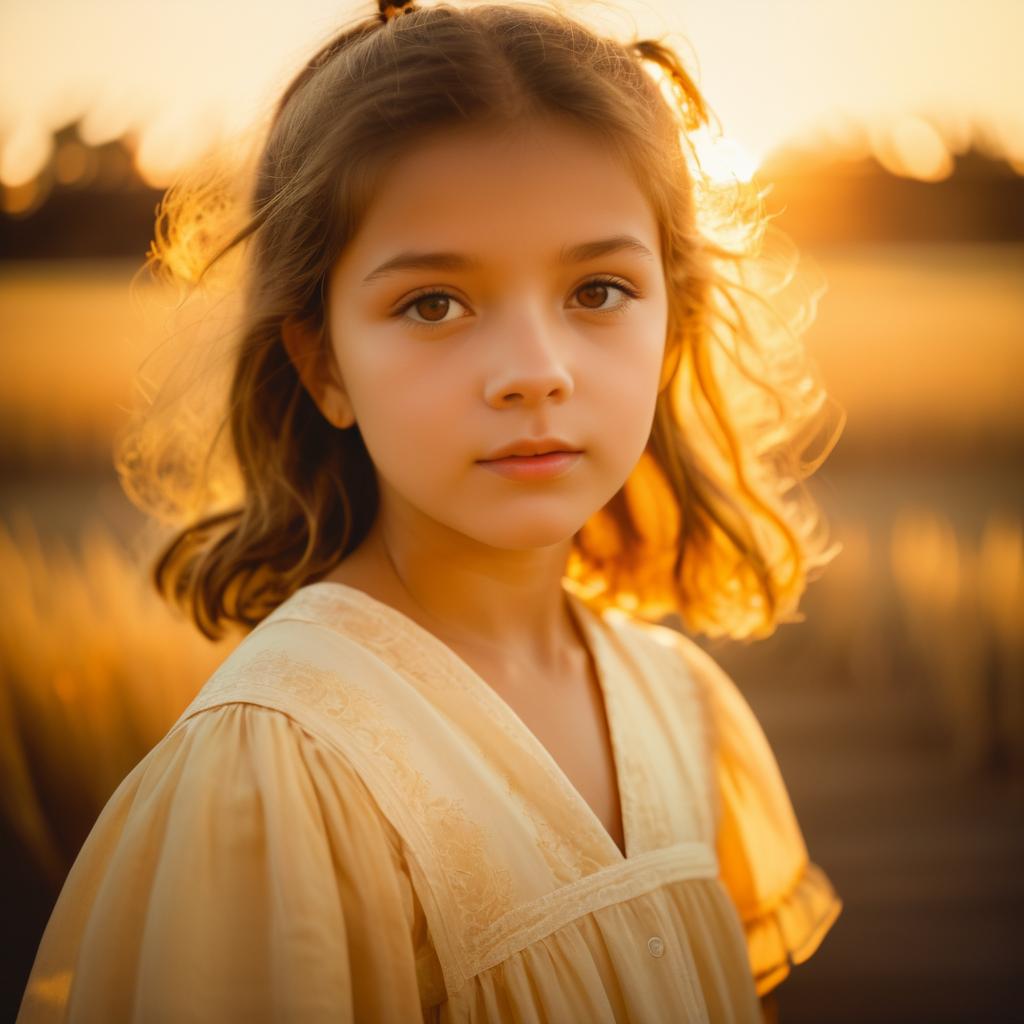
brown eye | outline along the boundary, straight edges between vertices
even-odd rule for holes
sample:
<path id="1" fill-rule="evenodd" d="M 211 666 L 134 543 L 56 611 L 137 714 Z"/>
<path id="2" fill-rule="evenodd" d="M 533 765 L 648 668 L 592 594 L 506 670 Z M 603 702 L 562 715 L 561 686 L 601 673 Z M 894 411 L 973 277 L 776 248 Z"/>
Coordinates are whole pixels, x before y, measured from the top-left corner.
<path id="1" fill-rule="evenodd" d="M 437 322 L 443 320 L 449 309 L 450 301 L 446 295 L 427 295 L 417 300 L 412 304 L 421 317 L 428 322 Z"/>
<path id="2" fill-rule="evenodd" d="M 607 301 L 608 295 L 608 286 L 600 283 L 591 283 L 580 288 L 577 293 L 581 297 L 581 301 L 584 306 L 588 308 L 599 308 Z"/>
<path id="3" fill-rule="evenodd" d="M 580 307 L 591 311 L 610 314 L 625 312 L 633 300 L 640 297 L 640 293 L 630 285 L 617 279 L 594 278 L 576 289 L 575 294 L 580 297 Z M 618 302 L 613 305 L 605 305 L 610 297 L 610 293 L 618 293 Z"/>
<path id="4" fill-rule="evenodd" d="M 423 327 L 447 326 L 464 317 L 461 316 L 450 316 L 454 309 L 462 308 L 466 312 L 464 305 L 452 295 L 439 289 L 422 292 L 408 301 L 392 315 L 413 324 Z"/>

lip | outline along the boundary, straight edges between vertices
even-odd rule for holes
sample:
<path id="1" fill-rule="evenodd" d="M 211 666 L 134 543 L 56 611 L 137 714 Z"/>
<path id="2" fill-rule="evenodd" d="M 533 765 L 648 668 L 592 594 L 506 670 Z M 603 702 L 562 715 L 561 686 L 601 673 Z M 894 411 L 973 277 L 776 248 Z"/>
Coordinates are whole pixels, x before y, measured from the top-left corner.
<path id="1" fill-rule="evenodd" d="M 522 438 L 493 451 L 481 461 L 490 461 L 502 459 L 512 456 L 532 456 L 556 452 L 580 452 L 573 443 L 563 438 L 552 436 L 536 438 Z"/>
<path id="2" fill-rule="evenodd" d="M 527 481 L 555 479 L 564 475 L 578 462 L 582 455 L 581 451 L 553 451 L 546 454 L 523 456 L 507 456 L 499 459 L 483 460 L 480 463 L 483 467 L 509 479 Z"/>

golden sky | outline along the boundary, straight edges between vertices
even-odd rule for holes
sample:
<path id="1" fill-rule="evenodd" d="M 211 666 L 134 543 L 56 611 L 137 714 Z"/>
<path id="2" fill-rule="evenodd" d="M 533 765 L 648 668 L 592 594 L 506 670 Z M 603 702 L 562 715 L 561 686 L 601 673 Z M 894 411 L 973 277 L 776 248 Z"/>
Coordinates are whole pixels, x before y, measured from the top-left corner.
<path id="1" fill-rule="evenodd" d="M 564 0 L 560 5 L 590 21 L 628 34 L 634 25 L 644 36 L 671 33 L 721 121 L 725 138 L 707 143 L 719 154 L 724 171 L 748 177 L 771 149 L 784 141 L 817 138 L 857 156 L 872 150 L 896 172 L 933 180 L 949 172 L 952 155 L 976 141 L 1007 156 L 1024 174 L 1024 64 L 1018 53 L 1024 34 L 1024 0 L 690 0 Z M 234 132 L 262 114 L 290 75 L 336 25 L 376 8 L 372 0 L 248 0 L 1 0 L 0 5 L 0 182 L 14 186 L 32 178 L 49 157 L 51 131 L 81 115 L 87 142 L 100 143 L 130 131 L 138 134 L 138 168 L 154 185 L 165 185 L 180 164 L 197 155 L 222 131 Z"/>

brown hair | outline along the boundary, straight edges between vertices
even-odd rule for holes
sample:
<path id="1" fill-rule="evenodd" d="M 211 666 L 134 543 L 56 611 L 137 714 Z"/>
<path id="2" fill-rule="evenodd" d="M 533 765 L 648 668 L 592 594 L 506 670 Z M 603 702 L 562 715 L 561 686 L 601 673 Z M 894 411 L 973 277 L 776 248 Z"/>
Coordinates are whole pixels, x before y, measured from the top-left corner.
<path id="1" fill-rule="evenodd" d="M 361 542 L 374 520 L 378 499 L 374 469 L 357 425 L 340 430 L 327 421 L 303 386 L 283 344 L 280 327 L 289 316 L 322 328 L 326 275 L 373 198 L 374 171 L 426 133 L 460 123 L 504 124 L 535 111 L 562 115 L 604 135 L 628 160 L 659 221 L 669 304 L 666 356 L 651 438 L 625 486 L 575 534 L 567 573 L 596 606 L 616 604 L 651 619 L 678 612 L 686 628 L 711 635 L 764 636 L 793 614 L 810 573 L 827 563 L 820 517 L 801 481 L 815 468 L 800 461 L 827 399 L 792 324 L 769 299 L 767 239 L 785 242 L 763 211 L 763 194 L 750 182 L 722 188 L 704 173 L 692 137 L 712 120 L 704 98 L 670 45 L 652 39 L 620 44 L 554 9 L 523 3 L 482 4 L 464 9 L 443 4 L 358 20 L 322 47 L 285 90 L 275 108 L 246 193 L 243 219 L 220 245 L 214 227 L 230 203 L 209 177 L 199 189 L 179 182 L 164 197 L 148 266 L 196 284 L 246 241 L 236 293 L 241 304 L 226 410 L 206 457 L 152 439 L 152 414 L 131 426 L 118 448 L 118 466 L 128 495 L 152 512 L 184 481 L 210 498 L 211 453 L 229 425 L 230 459 L 237 473 L 233 499 L 194 515 L 167 544 L 152 568 L 156 589 L 214 639 L 229 625 L 249 629 L 297 588 L 324 576 Z M 190 253 L 201 252 L 199 274 L 185 271 Z"/>

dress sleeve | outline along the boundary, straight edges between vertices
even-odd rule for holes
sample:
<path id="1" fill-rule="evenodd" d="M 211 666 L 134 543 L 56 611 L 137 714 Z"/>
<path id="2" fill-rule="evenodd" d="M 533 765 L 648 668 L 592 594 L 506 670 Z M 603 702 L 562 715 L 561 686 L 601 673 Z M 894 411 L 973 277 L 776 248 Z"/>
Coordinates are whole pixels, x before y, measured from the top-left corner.
<path id="1" fill-rule="evenodd" d="M 72 866 L 44 931 L 17 1018 L 18 1023 L 101 1022 L 248 1024 L 265 1021 L 340 1022 L 420 1019 L 413 907 L 396 837 L 349 763 L 282 712 L 252 704 L 233 703 L 201 711 L 172 730 L 136 765 L 107 802 Z"/>
<path id="2" fill-rule="evenodd" d="M 809 859 L 807 848 L 778 765 L 761 725 L 735 683 L 710 655 L 690 638 L 681 637 L 685 660 L 704 695 L 712 753 L 713 790 L 718 804 L 716 850 L 720 867 L 720 877 L 736 905 L 746 938 L 757 994 L 763 996 L 785 979 L 793 966 L 811 957 L 844 907 L 825 872 Z"/>

